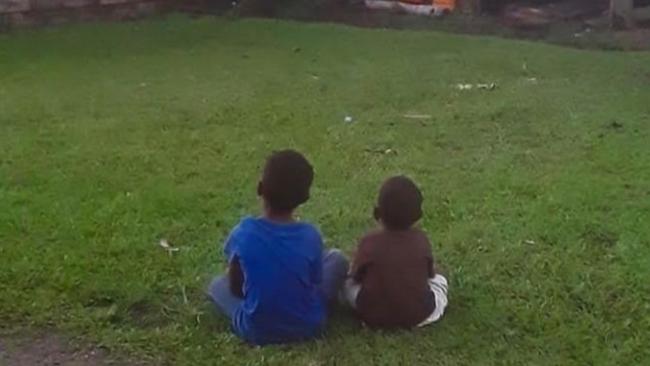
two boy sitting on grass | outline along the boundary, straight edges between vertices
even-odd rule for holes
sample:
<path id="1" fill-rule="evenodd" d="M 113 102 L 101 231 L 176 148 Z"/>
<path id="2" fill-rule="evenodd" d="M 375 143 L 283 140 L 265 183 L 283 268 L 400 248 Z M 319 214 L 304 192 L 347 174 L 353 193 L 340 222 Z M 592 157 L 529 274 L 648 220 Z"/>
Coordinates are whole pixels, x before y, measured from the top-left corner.
<path id="1" fill-rule="evenodd" d="M 447 280 L 436 273 L 430 244 L 425 233 L 412 227 L 421 217 L 422 195 L 414 183 L 406 177 L 394 177 L 387 180 L 381 188 L 374 215 L 380 227 L 361 238 L 350 272 L 348 261 L 338 249 L 325 250 L 319 231 L 311 224 L 297 221 L 293 214 L 296 208 L 307 201 L 314 175 L 312 166 L 300 153 L 290 150 L 273 153 L 267 160 L 256 192 L 263 200 L 263 214 L 259 217 L 245 217 L 232 231 L 226 242 L 224 252 L 228 261 L 228 273 L 213 280 L 208 291 L 209 297 L 224 314 L 230 318 L 233 332 L 248 343 L 260 345 L 297 342 L 317 338 L 324 332 L 328 308 L 340 301 L 350 306 L 368 327 L 384 329 L 409 328 L 433 323 L 441 317 L 447 304 Z"/>

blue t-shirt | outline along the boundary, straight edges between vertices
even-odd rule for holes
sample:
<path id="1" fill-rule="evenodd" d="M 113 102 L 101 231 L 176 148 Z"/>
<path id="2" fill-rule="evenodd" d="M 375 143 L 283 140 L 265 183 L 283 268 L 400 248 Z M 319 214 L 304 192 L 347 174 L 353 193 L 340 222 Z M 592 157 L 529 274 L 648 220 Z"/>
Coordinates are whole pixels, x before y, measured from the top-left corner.
<path id="1" fill-rule="evenodd" d="M 232 326 L 235 333 L 248 342 L 260 345 L 274 343 L 283 343 L 299 341 L 317 337 L 321 334 L 325 320 L 325 306 L 320 287 L 322 280 L 322 260 L 323 246 L 320 234 L 314 226 L 306 223 L 275 223 L 263 218 L 248 218 L 242 220 L 232 231 L 227 241 L 224 252 L 229 262 L 237 255 L 244 275 L 243 293 L 245 299 L 234 314 Z"/>

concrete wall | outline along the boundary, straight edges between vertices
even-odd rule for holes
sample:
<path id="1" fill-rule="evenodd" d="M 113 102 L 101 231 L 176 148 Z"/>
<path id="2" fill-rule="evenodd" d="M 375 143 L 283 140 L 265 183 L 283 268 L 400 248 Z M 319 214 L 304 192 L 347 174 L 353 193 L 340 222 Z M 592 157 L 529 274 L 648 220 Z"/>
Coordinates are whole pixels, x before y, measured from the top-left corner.
<path id="1" fill-rule="evenodd" d="M 178 5 L 184 1 L 162 0 L 0 0 L 0 29 L 16 26 L 23 26 L 57 24 L 73 21 L 98 20 L 120 20 L 140 18 L 165 9 L 171 8 L 174 4 Z"/>

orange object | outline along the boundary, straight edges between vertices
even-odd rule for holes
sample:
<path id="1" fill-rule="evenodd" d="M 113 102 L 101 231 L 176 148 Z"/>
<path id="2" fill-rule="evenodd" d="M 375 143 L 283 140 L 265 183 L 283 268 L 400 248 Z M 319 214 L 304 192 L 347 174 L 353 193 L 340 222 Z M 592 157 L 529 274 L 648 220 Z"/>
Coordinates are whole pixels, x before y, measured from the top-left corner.
<path id="1" fill-rule="evenodd" d="M 444 10 L 453 11 L 456 7 L 456 0 L 433 0 L 433 6 L 442 9 L 440 10 Z"/>
<path id="2" fill-rule="evenodd" d="M 453 11 L 456 7 L 457 0 L 398 0 L 399 2 L 408 4 L 417 5 L 430 5 L 441 10 Z"/>

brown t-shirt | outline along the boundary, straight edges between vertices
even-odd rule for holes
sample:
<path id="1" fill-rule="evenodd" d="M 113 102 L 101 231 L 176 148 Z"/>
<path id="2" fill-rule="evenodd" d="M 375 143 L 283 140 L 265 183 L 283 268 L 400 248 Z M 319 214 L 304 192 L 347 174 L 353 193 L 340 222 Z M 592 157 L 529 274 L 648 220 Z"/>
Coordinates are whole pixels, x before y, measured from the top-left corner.
<path id="1" fill-rule="evenodd" d="M 431 247 L 425 233 L 416 228 L 404 231 L 378 230 L 370 233 L 361 239 L 352 266 L 352 276 L 362 286 L 356 301 L 356 309 L 362 320 L 370 327 L 385 328 L 408 328 L 416 326 L 434 311 L 435 303 L 428 285 L 428 279 L 434 275 Z"/>

